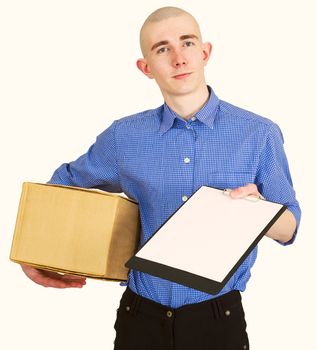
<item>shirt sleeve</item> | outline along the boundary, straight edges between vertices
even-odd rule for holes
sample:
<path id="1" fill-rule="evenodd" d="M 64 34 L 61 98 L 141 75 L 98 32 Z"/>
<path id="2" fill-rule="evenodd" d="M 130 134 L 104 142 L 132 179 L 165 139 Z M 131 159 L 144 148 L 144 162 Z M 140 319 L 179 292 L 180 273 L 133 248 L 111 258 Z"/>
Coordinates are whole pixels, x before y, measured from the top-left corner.
<path id="1" fill-rule="evenodd" d="M 122 192 L 119 179 L 116 155 L 115 128 L 117 122 L 113 122 L 112 125 L 97 137 L 95 143 L 89 148 L 87 152 L 74 161 L 62 164 L 59 168 L 55 170 L 52 177 L 48 183 L 89 188 L 99 188 L 109 192 Z"/>
<path id="2" fill-rule="evenodd" d="M 288 245 L 294 242 L 297 234 L 301 216 L 301 212 L 293 185 L 287 159 L 283 145 L 284 141 L 282 133 L 279 127 L 274 123 L 267 134 L 266 140 L 261 154 L 256 179 L 256 184 L 261 194 L 267 199 L 271 201 L 285 205 L 293 214 L 296 220 L 296 230 L 291 240 L 285 243 L 278 242 L 284 245 Z"/>

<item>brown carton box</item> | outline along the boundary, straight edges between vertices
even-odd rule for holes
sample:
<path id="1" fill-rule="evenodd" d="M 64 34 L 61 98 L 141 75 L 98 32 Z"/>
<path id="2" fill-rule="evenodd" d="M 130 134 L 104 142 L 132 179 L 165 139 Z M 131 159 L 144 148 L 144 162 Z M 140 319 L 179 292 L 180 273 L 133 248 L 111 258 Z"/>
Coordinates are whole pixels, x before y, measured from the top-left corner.
<path id="1" fill-rule="evenodd" d="M 10 259 L 15 262 L 28 264 L 39 268 L 97 278 L 113 280 L 126 280 L 128 269 L 123 265 L 135 252 L 139 238 L 139 212 L 137 203 L 119 195 L 97 190 L 57 185 L 32 183 L 26 182 L 23 186 L 12 245 Z"/>

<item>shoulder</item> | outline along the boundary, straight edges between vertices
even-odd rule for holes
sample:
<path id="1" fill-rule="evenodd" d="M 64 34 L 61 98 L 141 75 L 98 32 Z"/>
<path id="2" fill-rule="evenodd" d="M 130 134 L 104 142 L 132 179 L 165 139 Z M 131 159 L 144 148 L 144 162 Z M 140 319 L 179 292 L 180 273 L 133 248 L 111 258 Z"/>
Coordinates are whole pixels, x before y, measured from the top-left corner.
<path id="1" fill-rule="evenodd" d="M 248 133 L 256 134 L 260 135 L 262 140 L 266 140 L 268 138 L 278 139 L 282 142 L 284 142 L 282 132 L 279 126 L 275 122 L 268 118 L 260 115 L 253 112 L 234 105 L 225 101 L 220 100 L 219 107 L 219 123 L 238 129 L 242 132 L 244 131 Z"/>
<path id="2" fill-rule="evenodd" d="M 103 141 L 110 139 L 114 140 L 118 139 L 121 143 L 124 139 L 138 138 L 137 139 L 146 135 L 152 136 L 155 131 L 159 130 L 161 117 L 161 111 L 164 106 L 160 106 L 160 107 L 153 109 L 143 111 L 123 117 L 118 119 L 114 119 L 110 125 L 100 133 L 97 138 Z"/>
<path id="3" fill-rule="evenodd" d="M 219 105 L 219 110 L 220 116 L 224 121 L 240 123 L 245 125 L 254 126 L 258 126 L 266 129 L 270 129 L 273 127 L 278 126 L 273 121 L 265 117 L 250 111 L 234 105 L 225 101 L 220 100 Z"/>
<path id="4" fill-rule="evenodd" d="M 133 128 L 135 131 L 139 129 L 145 130 L 144 128 L 150 129 L 159 127 L 162 110 L 163 106 L 160 107 L 143 111 L 115 120 L 116 128 L 120 130 L 129 129 Z"/>

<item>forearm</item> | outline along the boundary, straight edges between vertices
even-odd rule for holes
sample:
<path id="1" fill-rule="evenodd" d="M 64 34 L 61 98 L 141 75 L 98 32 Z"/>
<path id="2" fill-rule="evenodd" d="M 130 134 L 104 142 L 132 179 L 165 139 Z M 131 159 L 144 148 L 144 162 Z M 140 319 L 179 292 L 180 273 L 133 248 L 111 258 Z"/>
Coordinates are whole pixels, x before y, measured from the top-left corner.
<path id="1" fill-rule="evenodd" d="M 292 239 L 294 233 L 296 229 L 296 221 L 294 216 L 291 211 L 287 209 L 280 217 L 272 226 L 266 234 L 266 236 L 279 241 L 282 243 L 285 243 Z"/>
<path id="2" fill-rule="evenodd" d="M 266 234 L 269 237 L 282 243 L 285 243 L 291 240 L 295 232 L 296 228 L 296 220 L 292 212 L 287 209 L 285 211 L 279 218 L 272 226 Z M 259 193 L 255 184 L 248 184 L 248 185 L 241 187 L 235 189 L 230 192 L 230 196 L 233 198 L 243 198 L 251 195 L 258 196 L 262 195 Z"/>

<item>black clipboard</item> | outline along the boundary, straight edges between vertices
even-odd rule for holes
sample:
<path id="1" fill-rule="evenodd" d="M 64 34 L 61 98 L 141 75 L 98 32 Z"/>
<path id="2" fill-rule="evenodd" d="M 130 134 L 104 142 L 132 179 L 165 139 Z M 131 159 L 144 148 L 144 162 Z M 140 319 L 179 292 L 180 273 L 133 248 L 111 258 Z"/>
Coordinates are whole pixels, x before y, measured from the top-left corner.
<path id="1" fill-rule="evenodd" d="M 206 186 L 202 186 L 174 213 L 136 253 L 126 264 L 126 267 L 139 270 L 210 294 L 218 294 L 242 263 L 255 247 L 261 239 L 287 208 L 281 204 L 263 200 L 255 196 L 251 196 L 241 199 L 233 199 L 228 195 L 228 191 Z"/>

